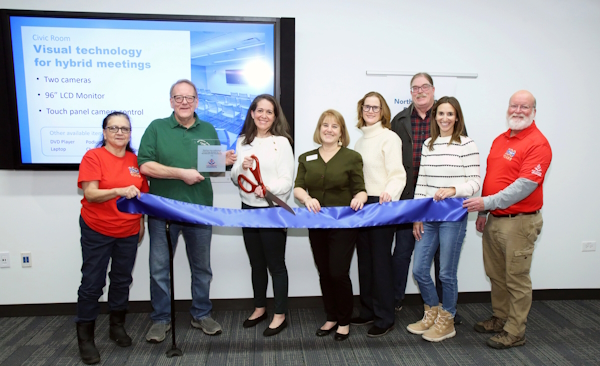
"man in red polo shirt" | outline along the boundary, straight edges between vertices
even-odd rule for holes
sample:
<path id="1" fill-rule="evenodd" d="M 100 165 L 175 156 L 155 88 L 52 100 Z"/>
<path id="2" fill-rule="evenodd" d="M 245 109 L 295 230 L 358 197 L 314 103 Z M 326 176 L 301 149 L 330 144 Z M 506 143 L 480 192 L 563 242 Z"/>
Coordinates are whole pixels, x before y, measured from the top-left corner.
<path id="1" fill-rule="evenodd" d="M 523 345 L 525 341 L 525 328 L 532 300 L 532 286 L 529 274 L 535 242 L 541 230 L 543 222 L 540 210 L 543 204 L 543 181 L 552 159 L 552 151 L 547 140 L 535 124 L 536 100 L 530 92 L 522 90 L 515 93 L 510 99 L 507 117 L 509 129 L 494 140 L 487 162 L 487 169 L 482 191 L 482 196 L 465 200 L 463 206 L 470 212 L 479 212 L 476 229 L 483 234 L 483 255 L 485 270 L 491 281 L 492 317 L 475 325 L 475 330 L 482 333 L 499 333 L 487 340 L 488 346 L 499 349 Z"/>

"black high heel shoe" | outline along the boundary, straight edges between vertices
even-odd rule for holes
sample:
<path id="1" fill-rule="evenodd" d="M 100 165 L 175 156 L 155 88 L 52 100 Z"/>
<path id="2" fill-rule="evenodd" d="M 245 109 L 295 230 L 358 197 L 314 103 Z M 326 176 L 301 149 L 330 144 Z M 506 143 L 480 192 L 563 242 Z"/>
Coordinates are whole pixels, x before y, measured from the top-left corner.
<path id="1" fill-rule="evenodd" d="M 321 337 L 327 336 L 328 335 L 333 331 L 337 330 L 338 326 L 337 322 L 333 327 L 327 330 L 324 330 L 320 328 L 316 331 L 316 336 Z"/>

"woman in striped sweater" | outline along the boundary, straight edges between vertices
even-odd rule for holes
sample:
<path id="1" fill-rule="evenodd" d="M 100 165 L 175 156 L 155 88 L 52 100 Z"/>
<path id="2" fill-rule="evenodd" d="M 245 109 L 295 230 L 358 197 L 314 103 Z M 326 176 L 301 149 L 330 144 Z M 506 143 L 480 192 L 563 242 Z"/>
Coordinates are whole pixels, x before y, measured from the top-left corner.
<path id="1" fill-rule="evenodd" d="M 459 257 L 466 231 L 467 216 L 461 222 L 417 222 L 413 224 L 413 234 L 417 240 L 414 253 L 413 274 L 419 286 L 425 305 L 425 311 L 423 319 L 406 327 L 409 332 L 422 335 L 425 340 L 436 342 L 455 336 L 454 321 L 458 293 L 457 280 L 457 272 Z M 475 142 L 464 135 L 464 119 L 459 102 L 453 97 L 441 97 L 432 108 L 431 135 L 423 144 L 421 162 L 414 198 L 432 198 L 437 201 L 452 197 L 470 197 L 480 190 L 479 155 Z M 430 274 L 433 257 L 438 247 L 440 248 L 440 279 L 443 290 L 443 304 L 439 304 L 439 299 Z"/>

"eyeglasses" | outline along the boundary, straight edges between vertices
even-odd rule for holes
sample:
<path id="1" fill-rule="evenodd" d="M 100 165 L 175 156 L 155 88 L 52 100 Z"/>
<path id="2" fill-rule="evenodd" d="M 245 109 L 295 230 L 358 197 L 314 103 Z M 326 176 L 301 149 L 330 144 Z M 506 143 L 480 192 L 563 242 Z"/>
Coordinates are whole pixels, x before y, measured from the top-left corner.
<path id="1" fill-rule="evenodd" d="M 364 105 L 363 104 L 362 109 L 365 112 L 369 112 L 367 111 L 371 110 L 375 113 L 378 113 L 381 109 L 381 107 L 379 106 L 374 106 Z"/>
<path id="2" fill-rule="evenodd" d="M 513 105 L 515 104 L 509 105 L 509 107 L 511 110 L 517 110 L 520 108 L 523 112 L 527 112 L 532 109 L 532 107 L 527 105 Z"/>
<path id="3" fill-rule="evenodd" d="M 433 86 L 429 84 L 424 84 L 421 86 L 412 86 L 409 90 L 413 93 L 424 92 L 428 92 Z"/>
<path id="4" fill-rule="evenodd" d="M 112 133 L 116 133 L 120 130 L 122 133 L 126 134 L 130 133 L 131 129 L 128 127 L 109 126 L 105 129 Z"/>
<path id="5" fill-rule="evenodd" d="M 182 103 L 184 99 L 189 103 L 193 103 L 196 99 L 196 96 L 188 96 L 176 95 L 172 97 L 174 99 L 176 103 Z"/>

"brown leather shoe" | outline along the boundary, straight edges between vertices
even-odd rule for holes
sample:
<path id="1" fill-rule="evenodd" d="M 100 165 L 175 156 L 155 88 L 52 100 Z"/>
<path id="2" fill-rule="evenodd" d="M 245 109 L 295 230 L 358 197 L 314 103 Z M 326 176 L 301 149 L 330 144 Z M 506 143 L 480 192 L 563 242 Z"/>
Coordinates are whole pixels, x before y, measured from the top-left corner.
<path id="1" fill-rule="evenodd" d="M 501 333 L 494 336 L 487 340 L 487 345 L 493 348 L 498 349 L 504 349 L 523 345 L 527 342 L 524 336 L 519 337 L 511 334 L 503 330 Z"/>
<path id="2" fill-rule="evenodd" d="M 503 328 L 507 320 L 501 319 L 494 316 L 486 320 L 479 322 L 474 325 L 474 330 L 480 333 L 499 333 L 503 332 Z"/>

